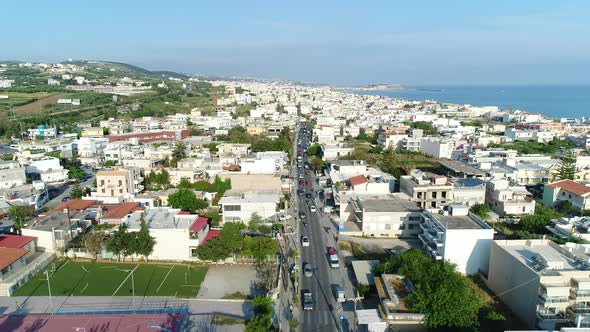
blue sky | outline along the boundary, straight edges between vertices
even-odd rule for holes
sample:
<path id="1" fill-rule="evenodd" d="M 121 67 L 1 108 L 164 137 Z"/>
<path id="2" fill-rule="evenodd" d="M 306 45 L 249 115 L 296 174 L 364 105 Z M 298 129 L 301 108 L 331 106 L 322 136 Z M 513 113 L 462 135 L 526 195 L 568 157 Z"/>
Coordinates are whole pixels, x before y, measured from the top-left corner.
<path id="1" fill-rule="evenodd" d="M 480 84 L 590 84 L 590 1 L 499 0 L 489 1 L 392 1 L 207 1 L 110 1 L 9 1 L 3 1 L 1 19 L 4 30 L 0 36 L 0 60 L 55 61 L 69 59 L 99 59 L 126 62 L 152 69 L 165 69 L 194 73 L 275 78 L 344 85 L 362 85 L 370 83 L 397 83 L 409 85 Z"/>

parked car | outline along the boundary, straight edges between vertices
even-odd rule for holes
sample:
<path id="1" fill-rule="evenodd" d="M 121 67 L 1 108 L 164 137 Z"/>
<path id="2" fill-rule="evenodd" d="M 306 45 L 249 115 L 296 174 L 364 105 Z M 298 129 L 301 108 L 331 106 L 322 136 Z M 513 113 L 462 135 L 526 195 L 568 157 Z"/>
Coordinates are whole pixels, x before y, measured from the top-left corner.
<path id="1" fill-rule="evenodd" d="M 309 186 L 311 186 L 311 181 L 306 181 L 306 185 Z"/>
<path id="2" fill-rule="evenodd" d="M 68 196 L 62 198 L 62 202 L 65 202 L 70 200 L 71 198 Z"/>
<path id="3" fill-rule="evenodd" d="M 331 246 L 328 246 L 327 249 L 328 254 L 331 255 L 337 254 L 337 252 L 335 248 Z"/>
<path id="4" fill-rule="evenodd" d="M 301 212 L 299 212 L 299 218 L 303 220 L 303 219 L 307 218 L 306 217 L 305 213 Z"/>
<path id="5" fill-rule="evenodd" d="M 337 301 L 338 302 L 342 303 L 346 301 L 346 300 L 343 288 L 339 285 L 335 285 L 334 290 L 334 295 Z"/>
<path id="6" fill-rule="evenodd" d="M 303 301 L 303 308 L 305 311 L 309 311 L 313 310 L 313 299 L 311 291 L 307 290 L 303 290 L 302 295 Z"/>
<path id="7" fill-rule="evenodd" d="M 65 183 L 67 185 L 73 185 L 77 183 L 77 180 L 70 180 Z"/>

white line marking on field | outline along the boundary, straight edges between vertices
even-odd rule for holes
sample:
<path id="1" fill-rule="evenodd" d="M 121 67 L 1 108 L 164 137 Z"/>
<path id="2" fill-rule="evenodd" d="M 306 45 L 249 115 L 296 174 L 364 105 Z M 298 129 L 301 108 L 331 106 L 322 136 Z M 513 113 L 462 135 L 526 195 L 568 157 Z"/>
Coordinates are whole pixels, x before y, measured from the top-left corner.
<path id="1" fill-rule="evenodd" d="M 174 265 L 173 265 L 168 272 L 156 291 L 156 293 L 159 292 L 160 289 L 164 283 L 174 267 L 176 266 Z"/>
<path id="2" fill-rule="evenodd" d="M 127 277 L 123 280 L 119 286 L 115 291 L 112 296 L 116 296 L 115 295 L 123 285 L 129 278 L 132 274 L 139 266 L 139 264 L 132 270 L 131 270 Z"/>
<path id="3" fill-rule="evenodd" d="M 81 295 L 88 286 L 90 284 L 87 282 L 85 286 L 80 292 Z"/>
<path id="4" fill-rule="evenodd" d="M 63 265 L 58 268 L 56 272 L 60 270 L 64 267 L 69 263 L 69 259 L 68 261 L 66 261 Z"/>
<path id="5" fill-rule="evenodd" d="M 85 269 L 85 272 L 89 272 L 82 264 L 81 267 L 84 271 Z"/>

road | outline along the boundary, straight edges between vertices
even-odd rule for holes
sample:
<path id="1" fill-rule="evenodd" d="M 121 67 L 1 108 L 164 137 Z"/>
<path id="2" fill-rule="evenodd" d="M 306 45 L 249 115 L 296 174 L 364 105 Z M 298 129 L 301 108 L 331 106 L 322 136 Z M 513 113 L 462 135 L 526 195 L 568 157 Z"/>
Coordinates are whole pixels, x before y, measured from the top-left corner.
<path id="1" fill-rule="evenodd" d="M 53 208 L 61 204 L 64 197 L 69 197 L 71 189 L 72 189 L 73 185 L 62 184 L 58 186 L 52 186 L 59 189 L 60 194 L 56 196 L 48 202 L 46 203 L 45 208 L 49 209 Z M 87 187 L 92 187 L 95 178 L 96 172 L 91 168 L 86 168 L 82 170 L 84 170 L 90 177 L 85 181 L 79 183 L 82 188 Z"/>
<path id="2" fill-rule="evenodd" d="M 311 212 L 309 202 L 318 207 L 322 205 L 317 199 L 316 191 L 320 188 L 312 171 L 306 174 L 306 169 L 298 168 L 296 182 L 300 180 L 299 175 L 303 174 L 304 186 L 298 185 L 298 189 L 303 187 L 306 193 L 311 193 L 313 197 L 298 196 L 298 211 L 303 212 L 305 216 L 306 226 L 300 221 L 301 236 L 307 236 L 310 241 L 310 247 L 301 247 L 301 263 L 311 263 L 313 271 L 312 277 L 305 277 L 301 271 L 301 285 L 300 290 L 311 290 L 314 301 L 314 309 L 310 311 L 301 311 L 300 326 L 302 331 L 349 331 L 349 323 L 353 316 L 351 303 L 344 306 L 335 300 L 334 291 L 335 285 L 344 286 L 346 298 L 351 298 L 353 294 L 352 289 L 344 263 L 341 258 L 339 269 L 332 269 L 329 265 L 327 251 L 328 246 L 338 247 L 335 240 L 336 231 L 329 221 L 328 217 L 319 212 Z M 300 148 L 305 152 L 307 144 L 305 140 Z M 331 227 L 329 232 L 324 231 L 324 227 Z M 304 161 L 310 161 L 305 156 Z M 304 270 L 300 265 L 300 271 Z M 340 319 L 341 314 L 344 319 Z"/>

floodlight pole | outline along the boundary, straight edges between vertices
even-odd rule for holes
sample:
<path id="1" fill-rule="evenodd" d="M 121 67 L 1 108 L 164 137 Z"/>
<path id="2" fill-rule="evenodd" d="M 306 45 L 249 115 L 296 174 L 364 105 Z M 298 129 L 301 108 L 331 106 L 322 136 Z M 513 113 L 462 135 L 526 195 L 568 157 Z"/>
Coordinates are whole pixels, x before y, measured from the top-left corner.
<path id="1" fill-rule="evenodd" d="M 47 280 L 48 287 L 49 299 L 51 314 L 52 315 L 54 315 L 54 313 L 52 299 L 50 284 L 49 275 L 49 271 L 47 270 L 46 269 L 45 273 Z"/>
<path id="2" fill-rule="evenodd" d="M 132 287 L 132 297 L 134 310 L 136 308 L 135 299 L 134 282 L 134 280 L 133 271 L 131 271 Z"/>

